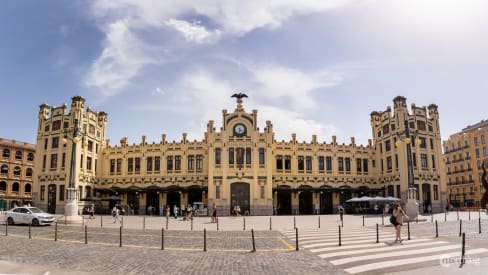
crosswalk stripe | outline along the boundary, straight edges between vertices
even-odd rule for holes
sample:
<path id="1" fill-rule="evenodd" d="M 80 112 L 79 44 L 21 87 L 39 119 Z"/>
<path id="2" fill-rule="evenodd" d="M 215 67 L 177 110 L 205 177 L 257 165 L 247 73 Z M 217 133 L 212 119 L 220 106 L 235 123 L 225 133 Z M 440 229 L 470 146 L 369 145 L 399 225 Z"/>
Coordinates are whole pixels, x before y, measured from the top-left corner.
<path id="1" fill-rule="evenodd" d="M 436 260 L 440 260 L 440 255 L 436 255 L 424 256 L 420 257 L 403 259 L 386 261 L 370 263 L 368 264 L 356 266 L 349 268 L 345 269 L 346 272 L 353 274 L 379 269 L 383 269 L 384 268 L 409 264 Z M 488 251 L 488 249 L 482 248 L 478 248 L 480 249 L 475 249 L 466 251 L 465 255 L 470 255 L 483 253 Z M 460 252 L 449 253 L 445 254 L 445 256 L 452 257 L 459 257 Z"/>
<path id="2" fill-rule="evenodd" d="M 349 239 L 343 240 L 342 241 L 342 245 L 356 244 L 367 243 L 376 243 L 376 238 L 366 238 L 368 239 L 354 240 L 350 241 Z M 337 241 L 325 242 L 321 242 L 312 244 L 304 245 L 301 247 L 308 248 L 312 248 L 326 246 L 332 246 L 330 245 L 336 246 L 338 245 L 338 241 L 336 240 Z M 395 237 L 392 234 L 391 238 Z"/>
<path id="3" fill-rule="evenodd" d="M 368 255 L 352 257 L 329 261 L 335 265 L 340 265 L 348 263 L 366 260 L 370 260 L 372 259 L 376 260 L 381 259 L 398 256 L 404 256 L 421 254 L 435 252 L 452 250 L 456 249 L 460 250 L 460 244 L 455 244 L 457 245 L 452 245 L 440 246 L 428 248 L 424 248 L 419 251 L 418 249 L 412 250 L 403 250 L 385 253 L 372 254 Z"/>
<path id="4" fill-rule="evenodd" d="M 364 248 L 381 247 L 385 247 L 385 243 L 375 243 L 371 244 L 351 245 L 342 246 L 338 247 L 337 246 L 333 247 L 327 247 L 316 249 L 311 250 L 311 252 L 322 252 L 338 250 L 344 250 L 360 248 Z M 429 241 L 429 239 L 415 239 L 410 241 L 406 241 L 406 243 L 418 242 L 422 242 Z"/>
<path id="5" fill-rule="evenodd" d="M 330 236 L 328 237 L 315 237 L 299 238 L 299 240 L 303 245 L 303 243 L 307 243 L 321 241 L 327 241 L 338 240 L 338 236 Z M 341 236 L 342 239 L 349 240 L 371 239 L 377 240 L 376 239 L 376 233 L 374 234 L 367 234 L 355 237 L 352 237 L 344 238 L 344 236 Z M 393 234 L 389 234 L 383 233 L 385 234 L 379 234 L 379 239 L 392 238 L 392 239 L 396 236 Z"/>
<path id="6" fill-rule="evenodd" d="M 299 234 L 303 234 L 303 233 L 307 234 L 311 234 L 315 233 L 319 234 L 332 231 L 338 232 L 338 228 L 336 227 L 334 228 L 312 229 L 308 229 L 300 230 L 299 228 Z M 352 228 L 353 229 L 341 229 L 342 232 L 353 232 L 360 233 L 369 231 L 371 232 L 375 232 L 375 230 L 363 228 L 359 229 L 361 228 L 356 229 Z M 295 235 L 296 231 L 294 230 L 292 231 L 281 231 L 282 234 L 287 235 Z"/>
<path id="7" fill-rule="evenodd" d="M 317 255 L 320 257 L 325 259 L 340 256 L 344 256 L 357 254 L 370 253 L 388 251 L 397 250 L 399 246 L 394 246 L 390 247 L 385 247 L 366 249 L 357 249 L 350 251 L 344 251 L 324 254 Z M 441 241 L 432 242 L 412 243 L 411 244 L 411 240 L 408 245 L 406 244 L 402 245 L 402 248 L 416 248 L 424 246 L 429 246 L 446 244 L 449 242 Z"/>

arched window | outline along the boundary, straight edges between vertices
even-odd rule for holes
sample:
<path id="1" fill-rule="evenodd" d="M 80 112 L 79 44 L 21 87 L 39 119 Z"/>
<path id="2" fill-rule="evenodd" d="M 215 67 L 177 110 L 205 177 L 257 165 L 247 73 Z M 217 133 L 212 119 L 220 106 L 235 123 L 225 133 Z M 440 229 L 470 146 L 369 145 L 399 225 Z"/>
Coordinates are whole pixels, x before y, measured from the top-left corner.
<path id="1" fill-rule="evenodd" d="M 27 160 L 29 161 L 33 161 L 34 159 L 34 154 L 32 153 L 28 153 Z"/>
<path id="2" fill-rule="evenodd" d="M 20 176 L 21 172 L 21 168 L 18 166 L 17 165 L 14 169 L 14 175 L 16 176 Z"/>
<path id="3" fill-rule="evenodd" d="M 5 181 L 1 181 L 0 184 L 0 191 L 6 192 L 7 188 L 7 185 Z"/>
<path id="4" fill-rule="evenodd" d="M 8 174 L 8 166 L 6 165 L 2 165 L 1 170 L 0 168 L 0 173 L 3 174 Z"/>
<path id="5" fill-rule="evenodd" d="M 5 158 L 8 158 L 10 155 L 10 150 L 8 149 L 4 149 L 3 151 L 3 155 L 1 155 Z"/>
<path id="6" fill-rule="evenodd" d="M 32 177 L 33 172 L 32 168 L 27 168 L 26 171 L 26 177 Z"/>
<path id="7" fill-rule="evenodd" d="M 19 192 L 19 188 L 20 186 L 18 182 L 14 182 L 12 186 L 12 192 Z"/>
<path id="8" fill-rule="evenodd" d="M 20 151 L 16 151 L 15 158 L 17 160 L 21 160 L 22 158 L 22 152 Z"/>
<path id="9" fill-rule="evenodd" d="M 24 193 L 31 193 L 31 184 L 26 184 L 24 188 Z"/>

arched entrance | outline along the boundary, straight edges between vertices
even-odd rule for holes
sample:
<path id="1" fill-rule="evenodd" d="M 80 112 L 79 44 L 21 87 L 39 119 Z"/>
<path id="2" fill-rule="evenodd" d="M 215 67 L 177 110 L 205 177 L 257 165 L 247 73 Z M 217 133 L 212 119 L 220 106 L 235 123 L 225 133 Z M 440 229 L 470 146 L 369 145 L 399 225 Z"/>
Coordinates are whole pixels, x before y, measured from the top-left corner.
<path id="1" fill-rule="evenodd" d="M 323 214 L 333 214 L 333 209 L 332 192 L 330 191 L 321 191 L 320 194 L 320 213 Z"/>
<path id="2" fill-rule="evenodd" d="M 127 202 L 130 208 L 131 213 L 129 213 L 133 215 L 135 214 L 139 214 L 139 196 L 138 192 L 128 192 L 127 195 Z"/>
<path id="3" fill-rule="evenodd" d="M 277 196 L 276 213 L 279 215 L 291 215 L 292 213 L 292 206 L 291 199 L 292 191 L 289 187 L 285 186 L 286 187 L 281 187 L 279 186 L 276 191 L 277 192 Z"/>
<path id="4" fill-rule="evenodd" d="M 154 215 L 159 215 L 159 195 L 160 197 L 159 191 L 152 190 L 148 190 L 146 194 L 147 195 L 146 206 L 146 211 L 150 210 L 148 208 L 150 205 L 154 209 L 152 213 Z M 149 214 L 147 211 L 146 214 Z"/>
<path id="5" fill-rule="evenodd" d="M 245 215 L 249 215 L 251 214 L 250 209 L 250 185 L 247 183 L 239 182 L 241 183 L 232 183 L 231 186 L 231 202 L 230 215 L 233 215 L 232 211 L 234 207 L 234 206 L 238 204 L 241 210 L 241 214 Z"/>
<path id="6" fill-rule="evenodd" d="M 173 208 L 175 205 L 179 208 L 181 207 L 180 202 L 180 192 L 178 191 L 171 191 L 167 193 L 167 205 L 169 205 L 171 210 L 173 210 Z"/>
<path id="7" fill-rule="evenodd" d="M 56 210 L 56 192 L 57 186 L 54 184 L 50 184 L 48 187 L 48 205 L 47 209 L 48 213 L 55 214 Z"/>
<path id="8" fill-rule="evenodd" d="M 190 186 L 188 189 L 188 203 L 192 205 L 196 202 L 203 202 L 202 192 L 202 188 L 199 186 Z"/>
<path id="9" fill-rule="evenodd" d="M 303 215 L 304 214 L 313 214 L 313 193 L 314 192 L 306 190 L 308 191 L 300 191 L 299 196 L 299 214 Z"/>
<path id="10" fill-rule="evenodd" d="M 431 188 L 430 184 L 426 183 L 425 183 L 423 184 L 422 185 L 422 191 L 423 207 L 423 211 L 424 213 L 428 213 L 429 212 L 428 209 L 430 205 L 432 208 L 431 192 Z"/>

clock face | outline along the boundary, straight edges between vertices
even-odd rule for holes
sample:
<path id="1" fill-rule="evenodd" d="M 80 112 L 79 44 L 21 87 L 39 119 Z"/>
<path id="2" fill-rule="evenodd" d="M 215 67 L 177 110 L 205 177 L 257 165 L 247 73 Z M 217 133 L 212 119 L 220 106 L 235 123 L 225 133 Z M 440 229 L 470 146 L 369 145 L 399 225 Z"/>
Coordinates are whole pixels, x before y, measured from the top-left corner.
<path id="1" fill-rule="evenodd" d="M 237 135 L 241 136 L 245 134 L 246 132 L 246 127 L 242 124 L 236 124 L 234 127 L 234 133 Z"/>

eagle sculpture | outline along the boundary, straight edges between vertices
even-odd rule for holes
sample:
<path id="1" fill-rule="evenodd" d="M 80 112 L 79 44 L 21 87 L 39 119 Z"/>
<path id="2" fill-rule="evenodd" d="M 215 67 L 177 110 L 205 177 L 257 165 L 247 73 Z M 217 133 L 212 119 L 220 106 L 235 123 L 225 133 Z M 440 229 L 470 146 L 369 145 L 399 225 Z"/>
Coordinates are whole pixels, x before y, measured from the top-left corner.
<path id="1" fill-rule="evenodd" d="M 236 93 L 232 95 L 231 98 L 235 98 L 234 97 L 238 99 L 241 99 L 245 97 L 245 98 L 249 97 L 245 94 L 243 93 Z"/>

